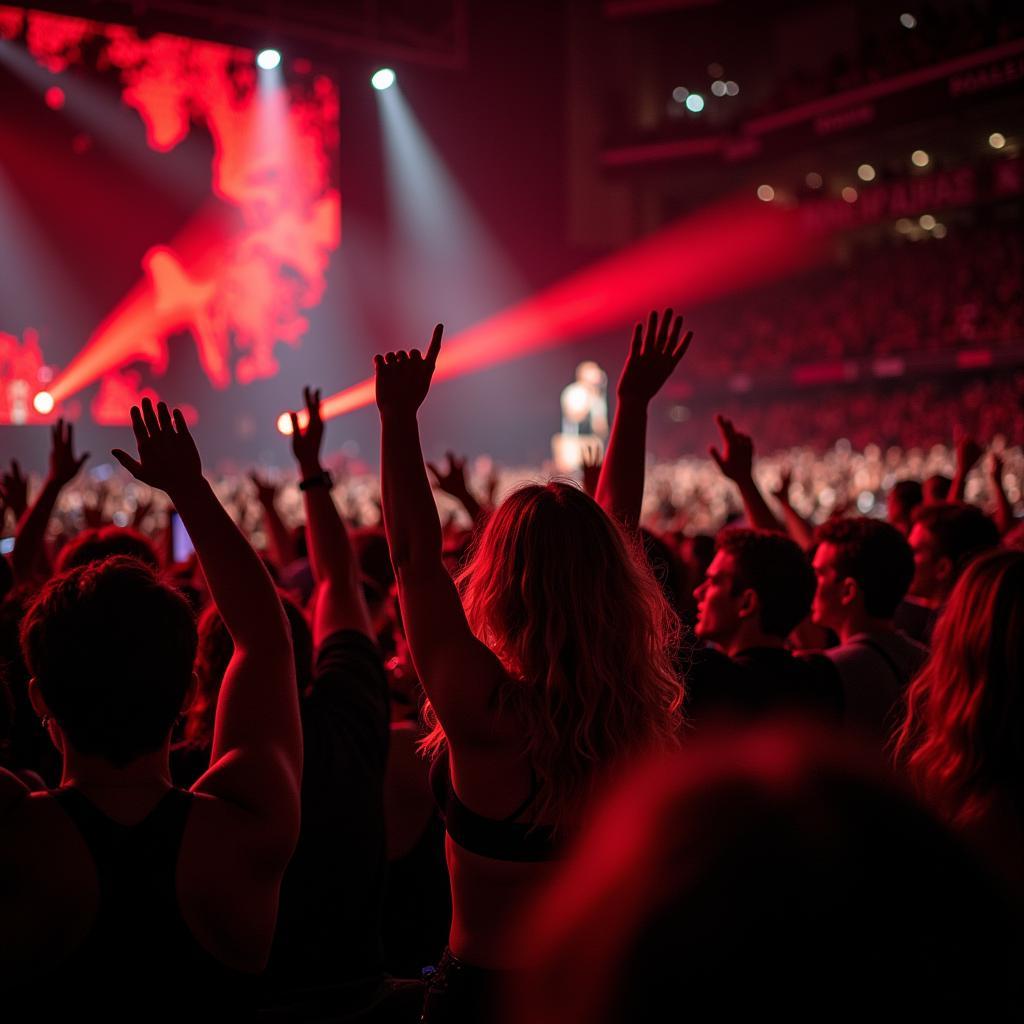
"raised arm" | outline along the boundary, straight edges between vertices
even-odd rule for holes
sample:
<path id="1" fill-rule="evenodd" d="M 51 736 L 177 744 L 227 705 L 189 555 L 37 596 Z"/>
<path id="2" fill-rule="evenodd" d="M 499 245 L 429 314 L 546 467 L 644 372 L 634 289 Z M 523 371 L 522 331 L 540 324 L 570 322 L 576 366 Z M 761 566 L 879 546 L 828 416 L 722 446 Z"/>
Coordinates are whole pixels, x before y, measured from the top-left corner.
<path id="1" fill-rule="evenodd" d="M 475 526 L 481 519 L 483 510 L 475 497 L 470 490 L 466 478 L 466 457 L 459 458 L 449 450 L 446 454 L 447 467 L 443 469 L 430 462 L 425 463 L 436 487 L 455 498 L 464 508 Z"/>
<path id="2" fill-rule="evenodd" d="M 1008 533 L 1014 526 L 1014 510 L 1005 489 L 1003 482 L 1003 463 L 1001 457 L 993 451 L 989 456 L 987 467 L 990 485 L 995 504 L 994 518 L 1001 535 Z"/>
<path id="3" fill-rule="evenodd" d="M 321 467 L 320 454 L 324 426 L 320 414 L 320 392 L 303 389 L 309 424 L 304 432 L 300 429 L 297 415 L 292 412 L 292 449 L 299 466 L 306 518 L 310 561 L 317 588 L 313 619 L 314 642 L 317 647 L 334 632 L 341 630 L 356 630 L 373 640 L 374 635 L 360 580 L 359 566 L 352 549 L 348 533 L 332 499 L 330 475 Z"/>
<path id="4" fill-rule="evenodd" d="M 984 449 L 968 434 L 958 431 L 955 444 L 956 450 L 956 461 L 955 474 L 947 496 L 947 502 L 962 503 L 965 497 L 966 481 L 971 470 L 984 454 Z"/>
<path id="5" fill-rule="evenodd" d="M 268 539 L 268 552 L 278 569 L 283 569 L 295 560 L 296 554 L 294 542 L 276 507 L 277 486 L 261 476 L 255 471 L 250 472 L 249 477 L 256 491 L 257 499 L 263 511 L 264 523 Z"/>
<path id="6" fill-rule="evenodd" d="M 61 490 L 73 480 L 89 456 L 88 452 L 76 458 L 74 454 L 73 426 L 59 418 L 51 431 L 51 448 L 48 475 L 39 494 L 18 522 L 15 547 L 12 553 L 11 566 L 16 581 L 20 583 L 30 580 L 46 562 L 44 543 L 47 528 Z"/>
<path id="7" fill-rule="evenodd" d="M 130 412 L 138 448 L 138 460 L 119 449 L 111 453 L 135 477 L 169 495 L 191 537 L 212 596 L 235 646 L 217 702 L 210 769 L 192 787 L 237 806 L 264 822 L 270 837 L 286 847 L 297 839 L 302 743 L 290 632 L 281 604 L 267 570 L 203 477 L 200 456 L 180 411 L 160 403 L 156 410 L 148 399 Z"/>
<path id="8" fill-rule="evenodd" d="M 721 415 L 716 415 L 715 419 L 723 440 L 723 453 L 713 446 L 709 447 L 709 453 L 724 475 L 738 485 L 746 516 L 751 526 L 759 529 L 782 532 L 782 527 L 768 506 L 753 477 L 753 460 L 754 448 L 752 438 L 736 429 L 731 420 Z"/>
<path id="9" fill-rule="evenodd" d="M 442 531 L 422 455 L 416 413 L 426 396 L 440 349 L 443 326 L 436 326 L 425 358 L 417 350 L 375 356 L 376 398 L 381 418 L 381 490 L 384 524 L 397 581 L 404 626 L 416 671 L 450 741 L 456 746 L 486 744 L 491 740 L 494 711 L 490 697 L 503 676 L 499 660 L 470 632 L 457 590 L 442 560 Z"/>
<path id="10" fill-rule="evenodd" d="M 644 488 L 647 415 L 649 403 L 665 383 L 687 350 L 692 339 L 691 330 L 680 340 L 682 317 L 673 317 L 673 309 L 667 309 L 660 321 L 656 311 L 650 313 L 645 330 L 642 324 L 635 325 L 629 353 L 618 382 L 616 407 L 608 445 L 597 486 L 596 499 L 604 510 L 629 526 L 637 526 L 640 518 Z"/>
<path id="11" fill-rule="evenodd" d="M 814 542 L 814 531 L 810 524 L 797 512 L 790 502 L 790 492 L 792 480 L 792 469 L 785 469 L 782 473 L 779 486 L 772 492 L 783 511 L 785 527 L 788 534 L 795 541 L 805 550 L 810 550 Z"/>

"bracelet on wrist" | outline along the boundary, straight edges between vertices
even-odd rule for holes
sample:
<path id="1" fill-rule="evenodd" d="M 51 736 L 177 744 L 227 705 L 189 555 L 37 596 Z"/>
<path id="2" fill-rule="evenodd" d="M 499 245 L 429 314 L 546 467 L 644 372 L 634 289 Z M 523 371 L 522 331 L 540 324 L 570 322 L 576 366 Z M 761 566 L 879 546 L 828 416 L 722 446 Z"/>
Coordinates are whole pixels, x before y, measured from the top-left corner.
<path id="1" fill-rule="evenodd" d="M 304 492 L 314 488 L 323 487 L 330 490 L 333 484 L 333 480 L 329 471 L 325 470 L 319 472 L 303 479 L 299 483 L 299 489 Z"/>

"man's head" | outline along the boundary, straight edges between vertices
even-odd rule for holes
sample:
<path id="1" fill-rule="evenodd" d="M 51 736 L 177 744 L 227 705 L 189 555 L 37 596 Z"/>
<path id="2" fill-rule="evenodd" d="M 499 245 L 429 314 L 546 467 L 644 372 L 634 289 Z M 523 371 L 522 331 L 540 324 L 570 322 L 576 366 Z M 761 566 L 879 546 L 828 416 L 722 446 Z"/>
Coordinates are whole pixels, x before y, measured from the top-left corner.
<path id="1" fill-rule="evenodd" d="M 742 635 L 764 634 L 782 640 L 807 616 L 815 590 L 814 574 L 801 548 L 786 536 L 773 532 L 744 529 L 731 529 L 722 532 L 718 539 L 717 550 L 704 581 L 693 593 L 698 602 L 696 634 L 729 650 Z"/>
<path id="2" fill-rule="evenodd" d="M 156 572 L 160 571 L 160 561 L 153 544 L 142 534 L 133 529 L 113 526 L 84 530 L 63 548 L 57 561 L 57 573 L 119 555 L 133 557 L 144 563 Z"/>
<path id="3" fill-rule="evenodd" d="M 813 562 L 817 585 L 812 610 L 813 622 L 839 632 L 850 620 L 868 619 L 890 620 L 909 587 L 914 574 L 914 559 L 910 545 L 897 528 L 885 522 L 865 518 L 831 519 L 819 528 L 816 535 L 818 543 Z"/>
<path id="4" fill-rule="evenodd" d="M 916 597 L 932 601 L 944 601 L 961 573 L 974 556 L 999 544 L 999 533 L 994 523 L 976 507 L 965 504 L 950 503 L 922 506 L 915 512 L 909 542 L 913 552 L 915 567 L 910 593 Z"/>
<path id="5" fill-rule="evenodd" d="M 33 703 L 39 713 L 52 716 L 66 741 L 79 753 L 103 758 L 119 768 L 166 743 L 176 717 L 183 709 L 192 688 L 197 636 L 193 614 L 186 600 L 136 559 L 120 556 L 72 569 L 49 580 L 29 610 L 21 628 L 22 649 L 31 675 Z"/>
<path id="6" fill-rule="evenodd" d="M 912 525 L 912 518 L 914 511 L 923 502 L 923 489 L 921 483 L 915 480 L 906 479 L 896 482 L 888 494 L 887 505 L 887 516 L 889 523 L 899 529 L 904 535 L 908 534 Z"/>

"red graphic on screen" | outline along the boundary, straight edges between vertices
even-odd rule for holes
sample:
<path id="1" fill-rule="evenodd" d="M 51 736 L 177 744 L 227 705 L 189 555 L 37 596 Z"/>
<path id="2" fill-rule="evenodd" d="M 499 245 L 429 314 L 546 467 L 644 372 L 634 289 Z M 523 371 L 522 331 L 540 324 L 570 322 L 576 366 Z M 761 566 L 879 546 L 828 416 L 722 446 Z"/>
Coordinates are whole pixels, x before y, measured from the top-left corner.
<path id="1" fill-rule="evenodd" d="M 330 254 L 340 244 L 340 195 L 331 183 L 329 153 L 337 140 L 337 92 L 330 79 L 306 72 L 305 81 L 258 77 L 251 51 L 169 35 L 140 39 L 133 29 L 0 5 L 0 36 L 23 39 L 30 55 L 42 66 L 56 73 L 81 62 L 84 47 L 99 51 L 98 66 L 118 69 L 124 103 L 137 111 L 145 126 L 148 146 L 165 153 L 181 143 L 197 123 L 205 126 L 212 136 L 211 200 L 176 236 L 142 254 L 139 281 L 86 340 L 77 355 L 46 386 L 56 404 L 48 419 L 66 411 L 61 404 L 99 379 L 101 386 L 90 410 L 98 423 L 125 423 L 128 406 L 140 395 L 139 363 L 157 377 L 167 370 L 170 345 L 192 338 L 203 370 L 215 388 L 271 377 L 279 370 L 274 351 L 279 343 L 298 346 L 309 325 L 304 313 L 321 301 Z M 31 411 L 18 421 L 10 403 L 0 406 L 0 422 L 26 422 L 40 418 Z M 28 405 L 43 383 L 22 376 L 20 390 L 28 389 Z M 4 389 L 13 382 L 4 363 Z"/>

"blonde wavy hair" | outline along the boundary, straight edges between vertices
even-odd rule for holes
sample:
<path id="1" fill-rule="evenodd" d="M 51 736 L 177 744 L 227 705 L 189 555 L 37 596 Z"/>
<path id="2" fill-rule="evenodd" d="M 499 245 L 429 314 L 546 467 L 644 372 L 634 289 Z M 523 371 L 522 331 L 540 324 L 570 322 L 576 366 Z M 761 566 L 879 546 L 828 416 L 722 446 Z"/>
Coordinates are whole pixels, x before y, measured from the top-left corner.
<path id="1" fill-rule="evenodd" d="M 541 787 L 533 819 L 558 826 L 574 819 L 607 772 L 633 756 L 676 746 L 682 717 L 683 685 L 671 663 L 680 627 L 641 550 L 595 502 L 573 484 L 527 485 L 512 493 L 490 517 L 456 579 L 471 630 L 500 660 L 509 675 L 498 696 L 499 707 L 516 715 L 523 728 L 526 752 Z M 443 730 L 429 704 L 424 711 L 430 729 L 421 749 L 435 757 L 447 746 Z"/>

